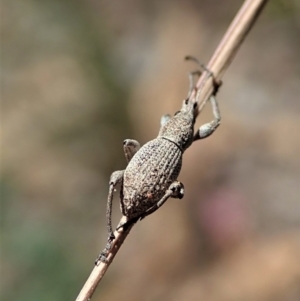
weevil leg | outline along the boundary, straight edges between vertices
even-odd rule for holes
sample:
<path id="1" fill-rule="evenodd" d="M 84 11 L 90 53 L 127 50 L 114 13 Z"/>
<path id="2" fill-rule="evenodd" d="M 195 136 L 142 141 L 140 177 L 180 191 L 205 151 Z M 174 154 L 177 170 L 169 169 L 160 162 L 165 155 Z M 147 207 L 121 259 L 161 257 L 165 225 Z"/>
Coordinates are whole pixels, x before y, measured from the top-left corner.
<path id="1" fill-rule="evenodd" d="M 185 57 L 185 60 L 188 60 L 196 62 L 200 67 L 202 70 L 202 71 L 198 71 L 199 73 L 198 72 L 199 77 L 201 76 L 203 71 L 207 71 L 207 75 L 205 80 L 202 85 L 197 89 L 197 88 L 194 83 L 193 78 L 197 73 L 197 71 L 193 72 L 192 71 L 189 75 L 190 83 L 190 89 L 188 94 L 188 98 L 189 98 L 194 88 L 198 90 L 197 92 L 196 90 L 197 94 L 195 98 L 197 103 L 197 98 L 198 98 L 201 91 L 207 79 L 211 76 L 212 76 L 212 72 L 202 63 L 195 57 L 189 55 Z"/>
<path id="2" fill-rule="evenodd" d="M 138 141 L 130 139 L 127 139 L 123 141 L 123 146 L 125 157 L 127 161 L 128 164 L 132 158 L 135 154 L 140 148 L 140 145 Z"/>
<path id="3" fill-rule="evenodd" d="M 109 186 L 109 190 L 107 204 L 107 209 L 106 213 L 107 225 L 108 235 L 109 233 L 108 240 L 109 242 L 113 240 L 114 240 L 115 237 L 112 228 L 112 223 L 111 219 L 112 213 L 112 205 L 113 195 L 116 185 L 122 182 L 124 173 L 124 170 L 120 170 L 122 171 L 117 171 L 113 172 L 110 178 Z"/>
<path id="4" fill-rule="evenodd" d="M 199 140 L 197 139 L 202 139 L 206 138 L 212 134 L 217 128 L 220 125 L 221 117 L 217 101 L 215 95 L 211 95 L 210 99 L 209 100 L 212 106 L 213 116 L 214 114 L 214 120 L 201 126 L 194 136 L 194 141 Z"/>
<path id="5" fill-rule="evenodd" d="M 187 101 L 189 99 L 192 92 L 196 87 L 195 88 L 194 77 L 195 76 L 197 75 L 198 77 L 201 76 L 202 72 L 199 70 L 195 70 L 197 71 L 190 72 L 189 75 L 189 85 L 190 83 L 188 95 L 187 97 Z M 160 124 L 161 128 L 171 119 L 171 115 L 170 114 L 166 114 L 161 117 Z"/>
<path id="6" fill-rule="evenodd" d="M 160 126 L 161 128 L 171 119 L 171 115 L 169 114 L 165 114 L 167 115 L 163 115 L 161 118 L 160 122 Z"/>
<path id="7" fill-rule="evenodd" d="M 140 218 L 140 216 L 133 218 L 123 223 L 121 223 L 117 226 L 116 231 L 120 230 L 119 229 L 123 228 L 123 231 L 126 231 L 130 225 L 135 224 Z"/>
<path id="8" fill-rule="evenodd" d="M 110 251 L 112 246 L 112 242 L 108 242 L 106 246 L 101 252 L 98 256 L 95 261 L 95 265 L 97 265 L 101 262 L 107 263 L 107 256 L 109 252 Z"/>
<path id="9" fill-rule="evenodd" d="M 184 194 L 184 186 L 181 182 L 177 181 L 174 181 L 169 187 L 164 196 L 155 205 L 139 216 L 135 218 L 129 220 L 125 223 L 117 227 L 117 230 L 121 228 L 122 227 L 125 229 L 130 225 L 137 222 L 138 220 L 142 220 L 143 219 L 147 216 L 151 214 L 161 207 L 170 197 L 179 199 L 183 198 Z"/>
<path id="10" fill-rule="evenodd" d="M 212 95 L 215 97 L 219 89 L 222 84 L 222 80 L 218 80 L 214 77 L 214 73 L 208 69 L 205 65 L 201 64 L 201 65 L 207 73 L 207 75 L 204 81 L 200 87 L 199 88 L 196 95 L 195 101 L 198 105 L 199 103 L 199 98 L 201 94 L 203 88 L 207 80 L 211 77 L 212 77 L 213 81 L 213 90 Z M 207 100 L 200 104 L 197 115 L 201 113 L 207 102 Z"/>
<path id="11" fill-rule="evenodd" d="M 198 77 L 200 77 L 202 73 L 200 70 L 195 70 L 197 71 L 193 71 L 189 73 L 189 90 L 188 94 L 187 99 L 189 99 L 193 91 L 196 87 L 195 85 L 194 78 L 197 74 Z"/>
<path id="12" fill-rule="evenodd" d="M 214 73 L 196 58 L 192 56 L 186 56 L 185 58 L 186 60 L 190 60 L 195 62 L 207 73 L 206 77 L 202 83 L 202 84 L 198 89 L 196 94 L 195 101 L 197 104 L 199 101 L 199 97 L 201 94 L 203 88 L 207 80 L 211 77 L 213 78 L 213 82 L 214 88 L 212 95 L 216 96 L 220 86 L 222 85 L 222 81 L 216 80 L 215 76 L 214 78 Z M 202 111 L 207 101 L 206 101 L 202 103 L 198 109 L 198 111 L 197 115 Z"/>
<path id="13" fill-rule="evenodd" d="M 147 216 L 153 213 L 154 212 L 164 204 L 170 197 L 175 198 L 182 199 L 184 195 L 184 186 L 181 182 L 177 181 L 174 181 L 169 187 L 165 194 L 158 203 L 157 203 L 152 207 L 149 209 L 139 217 L 140 220 L 144 219 Z"/>
<path id="14" fill-rule="evenodd" d="M 107 204 L 106 218 L 107 220 L 108 240 L 107 244 L 105 248 L 99 255 L 96 259 L 95 262 L 96 266 L 101 261 L 106 263 L 106 259 L 107 255 L 111 248 L 111 244 L 112 242 L 115 238 L 112 228 L 112 222 L 111 218 L 112 214 L 112 205 L 113 195 L 116 185 L 122 182 L 123 178 L 124 170 L 120 170 L 122 171 L 117 171 L 113 172 L 110 178 L 109 185 L 109 190 Z"/>

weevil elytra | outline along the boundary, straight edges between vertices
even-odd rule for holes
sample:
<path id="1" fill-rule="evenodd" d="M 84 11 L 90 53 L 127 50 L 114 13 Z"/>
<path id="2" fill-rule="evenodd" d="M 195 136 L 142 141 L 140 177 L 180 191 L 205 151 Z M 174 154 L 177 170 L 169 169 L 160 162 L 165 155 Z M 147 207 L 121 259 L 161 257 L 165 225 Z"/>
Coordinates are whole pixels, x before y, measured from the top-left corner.
<path id="1" fill-rule="evenodd" d="M 214 120 L 203 125 L 194 134 L 194 126 L 196 118 L 199 112 L 198 105 L 198 99 L 202 88 L 197 89 L 193 79 L 195 75 L 200 76 L 201 72 L 197 70 L 189 74 L 190 86 L 188 97 L 184 100 L 180 111 L 176 112 L 174 116 L 166 115 L 161 118 L 161 126 L 157 138 L 150 141 L 141 147 L 139 143 L 135 140 L 127 139 L 123 142 L 125 156 L 128 164 L 125 170 L 116 171 L 112 173 L 109 183 L 109 189 L 107 205 L 107 226 L 109 235 L 107 247 L 99 256 L 95 263 L 106 260 L 106 256 L 115 237 L 112 228 L 112 224 L 111 220 L 113 195 L 116 185 L 121 184 L 120 192 L 121 212 L 128 220 L 125 224 L 117 226 L 120 228 L 142 219 L 154 212 L 166 202 L 169 197 L 181 199 L 184 195 L 184 187 L 182 183 L 177 180 L 182 164 L 182 156 L 184 152 L 194 141 L 205 138 L 211 135 L 219 125 L 221 119 L 217 101 L 215 97 L 220 84 L 215 83 L 215 88 L 213 93 L 209 100 L 212 106 Z M 213 75 L 205 66 L 200 65 L 207 73 L 206 80 Z M 199 62 L 193 57 L 186 57 L 186 59 L 193 60 Z M 195 96 L 191 97 L 193 90 Z"/>

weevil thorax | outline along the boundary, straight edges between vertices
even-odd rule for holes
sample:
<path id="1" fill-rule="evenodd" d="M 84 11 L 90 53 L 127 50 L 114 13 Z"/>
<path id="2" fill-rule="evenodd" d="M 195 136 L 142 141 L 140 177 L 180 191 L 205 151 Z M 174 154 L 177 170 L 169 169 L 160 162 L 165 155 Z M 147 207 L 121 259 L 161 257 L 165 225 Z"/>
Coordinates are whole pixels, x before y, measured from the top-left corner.
<path id="1" fill-rule="evenodd" d="M 183 151 L 184 151 L 191 145 L 193 141 L 194 131 L 194 126 L 196 117 L 196 113 L 197 103 L 192 102 L 187 98 L 183 103 L 181 110 L 175 113 L 175 115 L 168 120 L 163 127 L 161 127 L 158 137 L 164 138 L 173 142 Z"/>

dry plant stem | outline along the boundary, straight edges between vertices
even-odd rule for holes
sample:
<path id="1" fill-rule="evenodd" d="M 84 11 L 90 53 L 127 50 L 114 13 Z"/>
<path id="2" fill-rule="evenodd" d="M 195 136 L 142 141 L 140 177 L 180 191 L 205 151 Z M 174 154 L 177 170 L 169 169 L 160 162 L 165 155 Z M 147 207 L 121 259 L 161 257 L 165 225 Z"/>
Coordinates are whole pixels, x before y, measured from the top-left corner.
<path id="1" fill-rule="evenodd" d="M 246 0 L 229 27 L 218 46 L 212 57 L 206 67 L 213 73 L 216 80 L 220 81 L 225 71 L 233 59 L 243 41 L 254 24 L 263 8 L 268 1 L 269 0 Z M 204 84 L 201 93 L 198 99 L 199 107 L 199 112 L 213 91 L 213 81 L 210 77 L 205 83 L 206 72 L 204 72 L 197 83 L 196 87 L 199 88 Z"/>
<path id="2" fill-rule="evenodd" d="M 81 290 L 75 301 L 86 301 L 90 299 L 94 292 L 99 282 L 100 282 L 109 266 L 112 262 L 119 249 L 129 233 L 133 225 L 132 223 L 124 232 L 122 228 L 114 232 L 115 240 L 113 241 L 111 249 L 107 257 L 107 262 L 99 262 L 99 264 L 95 266 L 85 284 Z M 123 216 L 120 221 L 121 224 L 127 221 L 126 217 Z"/>
<path id="3" fill-rule="evenodd" d="M 215 79 L 220 80 L 226 69 L 234 57 L 246 36 L 255 22 L 259 14 L 268 0 L 246 0 L 234 19 L 219 45 L 207 66 L 214 74 Z M 129 233 L 133 225 L 132 225 L 124 232 L 122 228 L 114 233 L 116 237 L 112 244 L 112 247 L 108 254 L 106 263 L 100 262 L 99 265 L 95 266 L 77 298 L 76 301 L 89 301 L 98 284 L 101 280 L 116 254 Z M 212 78 L 209 78 L 204 85 L 202 92 L 198 100 L 201 107 L 209 97 L 213 91 L 213 82 Z M 206 72 L 204 72 L 197 84 L 197 88 L 203 85 L 206 77 Z M 123 216 L 120 222 L 121 224 L 127 219 Z"/>

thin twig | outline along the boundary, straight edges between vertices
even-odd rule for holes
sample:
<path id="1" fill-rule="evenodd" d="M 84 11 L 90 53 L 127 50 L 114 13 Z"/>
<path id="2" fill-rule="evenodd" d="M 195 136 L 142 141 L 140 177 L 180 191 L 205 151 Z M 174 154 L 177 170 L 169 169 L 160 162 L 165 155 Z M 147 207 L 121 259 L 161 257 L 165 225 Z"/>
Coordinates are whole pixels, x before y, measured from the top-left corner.
<path id="1" fill-rule="evenodd" d="M 238 12 L 222 39 L 206 67 L 214 74 L 214 80 L 220 81 L 226 70 L 230 64 L 244 40 L 257 19 L 262 10 L 268 1 L 269 0 L 246 0 Z M 207 100 L 214 90 L 213 78 L 206 79 L 206 72 L 203 72 L 196 85 L 197 88 L 201 87 L 201 93 L 198 99 L 198 108 L 203 107 L 203 103 Z M 194 95 L 195 91 L 191 94 L 191 99 Z"/>
<path id="2" fill-rule="evenodd" d="M 229 27 L 207 66 L 209 70 L 213 72 L 215 79 L 219 81 L 227 68 L 233 59 L 246 36 L 255 22 L 261 11 L 268 0 L 246 0 Z M 107 256 L 107 262 L 101 262 L 96 266 L 95 266 L 86 282 L 76 300 L 77 301 L 89 301 L 98 284 L 101 280 L 116 254 L 129 233 L 133 225 L 131 225 L 125 232 L 122 228 L 114 233 L 116 237 L 112 244 L 112 247 Z M 197 89 L 204 84 L 202 92 L 199 98 L 199 102 L 200 104 L 206 101 L 212 93 L 214 87 L 212 78 L 208 79 L 205 84 L 206 72 L 204 72 L 197 83 Z M 120 223 L 126 222 L 126 217 L 122 217 Z"/>
<path id="3" fill-rule="evenodd" d="M 99 282 L 100 282 L 109 266 L 112 262 L 119 249 L 123 243 L 130 231 L 133 225 L 134 224 L 129 225 L 125 232 L 123 228 L 122 228 L 114 232 L 115 238 L 111 245 L 111 249 L 107 257 L 107 262 L 100 262 L 95 266 L 85 284 L 77 297 L 76 301 L 89 301 L 94 292 Z M 121 219 L 119 224 L 124 223 L 128 220 L 124 215 Z"/>

